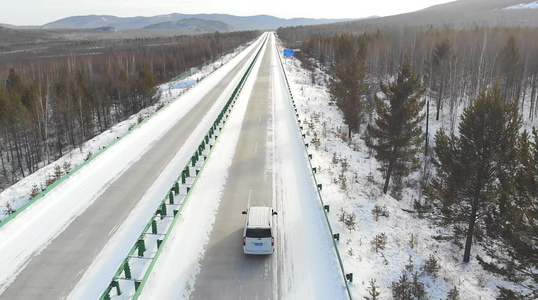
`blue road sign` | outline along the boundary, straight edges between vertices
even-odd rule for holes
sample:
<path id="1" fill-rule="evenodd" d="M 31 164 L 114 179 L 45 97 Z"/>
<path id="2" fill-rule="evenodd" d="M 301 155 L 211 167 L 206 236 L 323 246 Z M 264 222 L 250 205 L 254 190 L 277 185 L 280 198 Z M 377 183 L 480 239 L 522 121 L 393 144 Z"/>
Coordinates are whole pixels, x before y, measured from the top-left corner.
<path id="1" fill-rule="evenodd" d="M 287 58 L 293 58 L 294 56 L 294 50 L 292 49 L 284 49 L 284 57 Z"/>

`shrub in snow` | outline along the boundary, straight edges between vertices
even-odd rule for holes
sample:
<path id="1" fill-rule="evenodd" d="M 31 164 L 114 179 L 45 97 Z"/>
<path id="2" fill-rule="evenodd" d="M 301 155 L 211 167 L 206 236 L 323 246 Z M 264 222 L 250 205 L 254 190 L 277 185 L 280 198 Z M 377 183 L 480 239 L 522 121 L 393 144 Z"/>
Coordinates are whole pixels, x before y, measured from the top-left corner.
<path id="1" fill-rule="evenodd" d="M 380 205 L 376 204 L 374 208 L 373 210 L 372 208 L 372 214 L 376 222 L 377 221 L 378 221 L 380 216 L 389 217 L 389 213 L 385 204 L 382 208 Z"/>
<path id="2" fill-rule="evenodd" d="M 30 196 L 31 199 L 35 198 L 40 192 L 38 186 L 34 183 L 32 187 L 31 193 Z"/>
<path id="3" fill-rule="evenodd" d="M 67 161 L 66 160 L 63 164 L 63 170 L 65 174 L 69 173 L 71 170 L 71 163 Z"/>
<path id="4" fill-rule="evenodd" d="M 375 279 L 371 279 L 369 283 L 371 284 L 369 285 L 371 286 L 367 287 L 368 296 L 364 296 L 365 299 L 368 300 L 377 300 L 381 293 L 379 291 L 380 286 L 376 286 L 376 281 Z"/>
<path id="5" fill-rule="evenodd" d="M 381 234 L 376 235 L 371 242 L 371 243 L 374 247 L 376 252 L 377 253 L 379 249 L 383 250 L 386 248 L 387 238 L 385 233 L 381 233 Z"/>
<path id="6" fill-rule="evenodd" d="M 397 281 L 392 282 L 392 286 L 391 286 L 393 297 L 396 300 L 403 300 L 412 299 L 411 296 L 411 290 L 410 286 L 411 284 L 406 273 L 404 272 Z"/>
<path id="7" fill-rule="evenodd" d="M 343 223 L 345 222 L 346 214 L 346 213 L 343 208 L 340 208 L 340 214 L 338 215 L 339 219 L 339 221 Z"/>
<path id="8" fill-rule="evenodd" d="M 313 137 L 311 141 L 311 142 L 315 147 L 316 150 L 318 150 L 320 145 L 321 141 L 318 136 L 317 132 L 314 131 L 313 133 Z"/>
<path id="9" fill-rule="evenodd" d="M 459 291 L 455 285 L 447 294 L 447 300 L 459 300 Z"/>
<path id="10" fill-rule="evenodd" d="M 371 183 L 375 183 L 375 181 L 373 173 L 370 171 L 366 177 L 367 181 Z"/>
<path id="11" fill-rule="evenodd" d="M 51 185 L 56 181 L 55 177 L 51 177 L 49 173 L 48 175 L 47 173 L 46 186 L 50 186 Z"/>
<path id="12" fill-rule="evenodd" d="M 414 247 L 418 246 L 418 240 L 415 234 L 411 233 L 409 243 L 410 248 L 413 249 L 414 249 Z"/>
<path id="13" fill-rule="evenodd" d="M 498 286 L 499 292 L 499 293 L 496 298 L 496 300 L 519 300 L 532 299 L 532 295 L 523 295 L 520 293 L 516 291 L 502 287 Z M 459 292 L 458 295 L 459 297 Z"/>
<path id="14" fill-rule="evenodd" d="M 344 224 L 346 227 L 350 232 L 355 229 L 356 223 L 356 217 L 354 213 L 350 213 L 352 214 L 347 214 L 345 219 Z"/>
<path id="15" fill-rule="evenodd" d="M 12 208 L 12 204 L 13 203 L 9 202 L 7 204 L 6 202 L 5 210 L 6 208 L 6 213 L 8 216 L 14 213 L 16 210 Z"/>
<path id="16" fill-rule="evenodd" d="M 336 152 L 333 152 L 332 163 L 334 165 L 338 164 L 339 160 L 338 156 L 337 156 Z"/>
<path id="17" fill-rule="evenodd" d="M 413 296 L 418 300 L 422 299 L 426 299 L 426 294 L 424 284 L 418 280 L 420 279 L 416 271 L 413 275 L 413 280 L 411 286 L 411 291 Z"/>
<path id="18" fill-rule="evenodd" d="M 441 266 L 440 266 L 438 261 L 434 255 L 432 254 L 430 254 L 429 259 L 426 261 L 424 266 L 423 267 L 424 272 L 429 275 L 435 278 L 436 276 L 437 278 L 437 272 L 440 270 Z"/>
<path id="19" fill-rule="evenodd" d="M 347 179 L 344 173 L 344 172 L 343 168 L 340 175 L 339 173 L 339 177 L 338 180 L 340 183 L 340 188 L 342 191 L 346 191 L 348 187 L 347 184 Z"/>
<path id="20" fill-rule="evenodd" d="M 342 169 L 342 173 L 348 171 L 349 167 L 349 165 L 347 161 L 347 158 L 344 158 L 340 161 Z"/>
<path id="21" fill-rule="evenodd" d="M 340 209 L 340 214 L 337 216 L 339 217 L 339 221 L 343 223 L 343 224 L 350 232 L 355 229 L 357 223 L 356 221 L 356 217 L 355 213 L 348 214 L 350 213 L 345 212 L 343 208 Z"/>
<path id="22" fill-rule="evenodd" d="M 410 300 L 414 299 L 417 300 L 426 299 L 426 295 L 423 283 L 419 281 L 418 273 L 415 272 L 412 276 L 412 281 L 410 280 L 405 271 L 403 273 L 397 281 L 392 282 L 392 288 L 393 299 L 398 300 Z"/>
<path id="23" fill-rule="evenodd" d="M 409 264 L 405 265 L 405 269 L 410 273 L 414 272 L 414 265 L 413 260 L 411 255 L 409 255 L 408 263 Z"/>
<path id="24" fill-rule="evenodd" d="M 55 165 L 54 168 L 55 172 L 54 170 L 54 180 L 56 181 L 60 179 L 63 175 L 64 174 L 62 169 L 61 166 L 57 165 Z"/>

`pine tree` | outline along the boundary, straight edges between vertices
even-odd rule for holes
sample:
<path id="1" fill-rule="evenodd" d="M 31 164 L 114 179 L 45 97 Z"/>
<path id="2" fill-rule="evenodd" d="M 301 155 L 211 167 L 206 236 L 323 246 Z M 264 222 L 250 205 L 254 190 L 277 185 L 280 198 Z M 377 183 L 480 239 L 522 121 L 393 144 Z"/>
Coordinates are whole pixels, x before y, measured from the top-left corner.
<path id="1" fill-rule="evenodd" d="M 137 87 L 140 94 L 141 94 L 142 104 L 144 106 L 151 104 L 156 90 L 155 78 L 150 70 L 146 68 L 141 68 L 138 73 L 138 80 Z"/>
<path id="2" fill-rule="evenodd" d="M 518 142 L 518 149 L 517 158 L 518 164 L 516 174 L 513 178 L 512 184 L 514 191 L 510 195 L 512 202 L 507 208 L 506 219 L 502 224 L 502 236 L 511 250 L 512 255 L 508 257 L 496 257 L 510 267 L 505 269 L 504 275 L 511 277 L 520 276 L 527 276 L 527 274 L 533 274 L 538 267 L 538 249 L 535 244 L 538 239 L 538 133 L 534 127 L 532 140 L 527 131 L 523 131 Z M 538 287 L 538 276 L 529 276 L 535 283 Z M 535 292 L 538 296 L 538 289 L 535 289 Z"/>
<path id="3" fill-rule="evenodd" d="M 441 268 L 441 267 L 438 261 L 434 255 L 432 254 L 430 254 L 428 260 L 426 261 L 424 266 L 423 269 L 425 272 L 427 274 L 435 278 L 436 276 L 437 278 L 437 274 Z"/>
<path id="4" fill-rule="evenodd" d="M 383 250 L 386 248 L 387 238 L 387 237 L 385 233 L 380 233 L 382 234 L 378 234 L 372 239 L 371 243 L 374 247 L 377 253 L 379 249 Z"/>
<path id="5" fill-rule="evenodd" d="M 485 215 L 499 215 L 502 191 L 507 190 L 509 185 L 502 182 L 514 174 L 510 173 L 515 163 L 515 148 L 521 122 L 516 105 L 504 103 L 500 87 L 497 83 L 490 92 L 482 91 L 474 103 L 463 112 L 459 126 L 460 137 L 453 135 L 449 137 L 442 131 L 438 132 L 435 139 L 435 148 L 436 157 L 433 163 L 437 170 L 438 178 L 432 182 L 433 194 L 441 199 L 443 206 L 443 210 L 446 221 L 457 228 L 462 225 L 467 225 L 465 249 L 463 261 L 469 263 L 471 247 L 477 221 Z"/>
<path id="6" fill-rule="evenodd" d="M 368 296 L 364 296 L 365 299 L 368 300 L 377 300 L 381 293 L 379 291 L 379 286 L 376 285 L 376 281 L 375 279 L 371 279 L 369 283 L 370 283 L 370 285 L 367 289 L 369 297 Z"/>
<path id="7" fill-rule="evenodd" d="M 508 288 L 500 287 L 498 285 L 499 293 L 496 298 L 496 300 L 519 300 L 532 299 L 536 299 L 530 295 L 529 296 L 531 297 L 527 297 L 523 295 L 519 292 L 512 290 Z"/>
<path id="8" fill-rule="evenodd" d="M 11 68 L 8 75 L 6 79 L 6 94 L 12 97 L 13 98 L 20 98 L 22 95 L 24 88 L 23 82 L 22 81 L 19 76 L 13 68 Z"/>
<path id="9" fill-rule="evenodd" d="M 364 81 L 366 74 L 366 63 L 365 65 L 366 48 L 363 42 L 357 50 L 353 45 L 349 36 L 345 35 L 341 35 L 337 42 L 335 57 L 335 62 L 333 67 L 334 77 L 330 83 L 330 93 L 333 100 L 335 100 L 338 106 L 342 110 L 344 117 L 344 121 L 348 128 L 348 137 L 351 138 L 352 132 L 357 132 L 368 110 L 365 94 L 369 91 L 367 84 Z"/>
<path id="10" fill-rule="evenodd" d="M 411 289 L 411 293 L 414 297 L 414 299 L 419 300 L 425 299 L 426 298 L 426 294 L 424 284 L 419 279 L 418 273 L 416 271 L 412 276 L 413 282 L 412 280 Z"/>
<path id="11" fill-rule="evenodd" d="M 519 47 L 515 38 L 512 34 L 508 39 L 504 47 L 501 52 L 501 58 L 500 67 L 502 76 L 504 96 L 506 100 L 514 100 L 517 102 L 519 99 L 520 86 L 521 82 L 520 59 Z"/>
<path id="12" fill-rule="evenodd" d="M 419 279 L 418 273 L 416 271 L 412 276 L 412 282 L 409 278 L 406 272 L 404 270 L 398 281 L 392 282 L 392 293 L 393 299 L 398 300 L 419 300 L 426 299 L 425 285 Z"/>
<path id="13" fill-rule="evenodd" d="M 24 116 L 25 110 L 21 102 L 21 98 L 24 92 L 24 85 L 19 76 L 14 69 L 10 69 L 9 74 L 6 79 L 6 87 L 5 91 L 7 99 L 6 113 L 4 113 L 6 129 L 7 129 L 6 135 L 9 142 L 12 161 L 12 177 L 16 178 L 16 169 L 19 169 L 22 176 L 23 177 L 27 176 L 25 174 L 23 158 L 23 144 L 21 130 L 25 128 L 23 124 L 25 120 Z M 12 155 L 14 151 L 16 155 Z"/>
<path id="14" fill-rule="evenodd" d="M 392 294 L 394 299 L 397 300 L 410 300 L 412 299 L 411 290 L 411 282 L 410 282 L 408 277 L 405 272 L 399 277 L 398 281 L 392 282 Z"/>
<path id="15" fill-rule="evenodd" d="M 452 55 L 451 50 L 451 44 L 447 37 L 440 43 L 436 44 L 435 48 L 431 56 L 431 60 L 426 63 L 428 67 L 425 76 L 425 81 L 428 85 L 431 91 L 435 92 L 435 95 L 432 95 L 432 98 L 435 97 L 437 104 L 436 120 L 439 120 L 440 112 L 442 106 L 442 102 L 448 90 L 448 84 L 447 80 L 449 77 L 449 68 Z"/>
<path id="16" fill-rule="evenodd" d="M 394 174 L 400 178 L 419 168 L 419 162 L 418 153 L 423 139 L 420 124 L 425 117 L 421 112 L 425 102 L 421 98 L 425 90 L 420 83 L 420 76 L 415 74 L 407 57 L 399 69 L 396 81 L 388 85 L 380 81 L 380 87 L 388 101 L 388 103 L 376 95 L 375 99 L 377 107 L 377 117 L 374 125 L 368 125 L 368 131 L 378 142 L 367 146 L 374 148 L 376 159 L 382 162 L 381 170 L 385 176 L 383 191 L 386 195 L 388 189 L 390 178 Z"/>
<path id="17" fill-rule="evenodd" d="M 3 152 L 8 150 L 6 148 L 7 140 L 7 133 L 4 129 L 8 127 L 5 124 L 7 118 L 8 108 L 8 100 L 2 87 L 0 87 L 0 137 L 3 141 L 3 143 L 0 143 L 0 161 L 2 166 L 2 170 L 3 176 L 6 180 L 9 180 L 8 175 L 8 170 L 6 166 L 6 163 L 3 156 Z"/>
<path id="18" fill-rule="evenodd" d="M 4 125 L 2 123 L 7 116 L 8 104 L 8 100 L 4 91 L 1 86 L 0 88 L 0 125 Z"/>
<path id="19" fill-rule="evenodd" d="M 92 92 L 84 75 L 81 71 L 78 71 L 76 75 L 76 82 L 75 103 L 76 114 L 79 124 L 80 128 L 79 135 L 79 146 L 81 147 L 82 143 L 86 141 L 86 137 L 90 134 L 93 126 L 90 107 L 93 100 L 93 96 Z"/>
<path id="20" fill-rule="evenodd" d="M 446 300 L 459 300 L 459 291 L 455 285 L 447 294 L 447 296 Z"/>

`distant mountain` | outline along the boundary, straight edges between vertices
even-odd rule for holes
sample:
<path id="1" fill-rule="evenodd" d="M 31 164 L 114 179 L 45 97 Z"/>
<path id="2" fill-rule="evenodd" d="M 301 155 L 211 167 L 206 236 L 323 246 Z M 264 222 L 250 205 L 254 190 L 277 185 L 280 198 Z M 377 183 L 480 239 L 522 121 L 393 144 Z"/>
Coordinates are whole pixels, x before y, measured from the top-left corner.
<path id="1" fill-rule="evenodd" d="M 402 24 L 414 26 L 421 26 L 428 25 L 464 27 L 485 26 L 521 26 L 538 27 L 538 1 L 526 0 L 459 0 L 430 7 L 422 10 L 409 13 L 367 20 L 358 21 L 358 23 L 362 23 L 374 25 L 398 25 Z"/>
<path id="2" fill-rule="evenodd" d="M 174 21 L 154 24 L 144 27 L 144 29 L 167 29 L 188 30 L 196 32 L 214 32 L 218 31 L 225 32 L 233 31 L 232 27 L 227 24 L 223 22 L 217 21 L 204 20 L 195 18 L 188 19 L 184 19 L 180 21 Z"/>
<path id="3" fill-rule="evenodd" d="M 145 29 L 168 29 L 183 30 L 196 31 L 197 29 L 196 27 L 190 24 L 180 21 L 173 21 L 169 22 L 166 22 L 153 24 L 142 28 Z"/>
<path id="4" fill-rule="evenodd" d="M 38 29 L 41 27 L 37 26 L 18 26 L 9 24 L 1 23 L 0 24 L 0 28 L 4 28 L 19 29 Z"/>
<path id="5" fill-rule="evenodd" d="M 83 29 L 109 27 L 113 27 L 122 30 L 131 29 L 154 28 L 171 28 L 178 27 L 183 29 L 185 23 L 193 26 L 191 30 L 197 30 L 201 28 L 207 28 L 206 31 L 214 31 L 213 28 L 222 28 L 222 31 L 265 30 L 275 29 L 282 27 L 323 24 L 348 21 L 353 19 L 315 19 L 303 18 L 285 19 L 264 15 L 244 17 L 222 14 L 175 14 L 162 15 L 150 17 L 120 17 L 105 15 L 74 16 L 62 19 L 43 25 L 42 29 Z M 217 23 L 205 23 L 198 20 L 217 22 L 227 24 L 228 26 Z"/>

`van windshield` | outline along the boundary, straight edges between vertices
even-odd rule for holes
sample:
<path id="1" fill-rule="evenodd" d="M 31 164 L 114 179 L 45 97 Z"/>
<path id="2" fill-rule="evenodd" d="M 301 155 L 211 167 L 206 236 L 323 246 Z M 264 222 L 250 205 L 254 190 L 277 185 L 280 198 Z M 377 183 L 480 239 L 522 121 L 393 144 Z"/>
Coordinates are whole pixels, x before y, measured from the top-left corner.
<path id="1" fill-rule="evenodd" d="M 251 238 L 267 238 L 271 237 L 271 230 L 268 228 L 263 228 L 261 229 L 247 229 L 246 233 L 246 237 Z"/>

